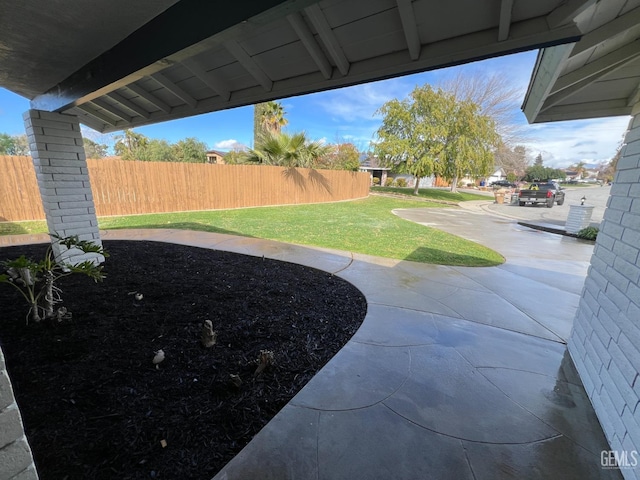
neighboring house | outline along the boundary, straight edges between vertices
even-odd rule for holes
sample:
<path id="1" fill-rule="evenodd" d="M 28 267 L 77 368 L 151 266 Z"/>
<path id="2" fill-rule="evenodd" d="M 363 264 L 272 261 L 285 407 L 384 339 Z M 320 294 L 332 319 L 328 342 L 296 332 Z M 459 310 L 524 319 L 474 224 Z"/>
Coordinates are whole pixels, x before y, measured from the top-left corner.
<path id="1" fill-rule="evenodd" d="M 564 171 L 566 175 L 565 180 L 568 181 L 573 181 L 578 179 L 579 178 L 579 174 L 578 172 L 573 170 L 565 169 Z"/>
<path id="2" fill-rule="evenodd" d="M 212 164 L 225 164 L 224 157 L 227 153 L 215 150 L 210 150 L 206 152 L 207 159 L 207 163 Z"/>
<path id="3" fill-rule="evenodd" d="M 386 181 L 388 173 L 391 169 L 391 168 L 381 166 L 378 158 L 374 157 L 368 157 L 362 161 L 359 170 L 363 172 L 368 172 L 370 175 L 370 184 L 373 185 L 374 183 L 374 178 L 379 178 L 380 181 L 379 185 L 384 185 Z"/>
<path id="4" fill-rule="evenodd" d="M 493 182 L 500 180 L 505 180 L 507 177 L 506 173 L 502 167 L 494 167 L 494 171 L 493 172 L 486 180 L 487 184 L 491 184 Z"/>

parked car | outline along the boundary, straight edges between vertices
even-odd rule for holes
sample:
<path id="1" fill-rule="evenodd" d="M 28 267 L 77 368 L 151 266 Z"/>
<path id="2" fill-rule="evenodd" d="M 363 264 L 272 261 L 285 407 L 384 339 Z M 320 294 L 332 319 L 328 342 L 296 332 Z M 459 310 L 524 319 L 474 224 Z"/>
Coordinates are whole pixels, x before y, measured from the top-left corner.
<path id="1" fill-rule="evenodd" d="M 498 181 L 491 182 L 490 185 L 492 187 L 516 188 L 516 184 L 507 180 L 496 180 Z"/>
<path id="2" fill-rule="evenodd" d="M 528 203 L 535 205 L 544 204 L 549 208 L 553 207 L 555 202 L 560 206 L 565 202 L 565 193 L 562 187 L 558 183 L 551 181 L 546 182 L 535 182 L 530 184 L 527 189 L 520 190 L 518 195 L 519 205 L 524 206 Z"/>

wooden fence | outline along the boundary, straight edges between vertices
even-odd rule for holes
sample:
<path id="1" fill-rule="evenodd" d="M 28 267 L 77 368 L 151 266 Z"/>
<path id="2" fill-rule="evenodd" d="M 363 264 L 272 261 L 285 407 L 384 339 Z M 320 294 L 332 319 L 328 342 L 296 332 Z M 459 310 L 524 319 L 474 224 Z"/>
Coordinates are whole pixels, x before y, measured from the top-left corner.
<path id="1" fill-rule="evenodd" d="M 369 173 L 246 165 L 228 165 L 125 161 L 118 159 L 91 159 L 87 161 L 97 215 L 103 216 L 236 208 L 259 206 L 330 202 L 367 197 L 369 189 Z M 31 157 L 0 156 L 0 221 L 37 220 L 45 218 Z"/>

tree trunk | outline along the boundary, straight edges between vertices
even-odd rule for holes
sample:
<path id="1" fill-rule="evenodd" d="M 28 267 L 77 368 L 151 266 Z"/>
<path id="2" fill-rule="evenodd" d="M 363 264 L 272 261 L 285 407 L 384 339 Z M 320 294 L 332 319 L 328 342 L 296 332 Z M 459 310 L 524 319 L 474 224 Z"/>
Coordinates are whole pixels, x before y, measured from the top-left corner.
<path id="1" fill-rule="evenodd" d="M 419 190 L 420 178 L 422 177 L 416 176 L 415 177 L 415 184 L 413 194 L 417 196 L 419 194 Z"/>
<path id="2" fill-rule="evenodd" d="M 450 191 L 453 193 L 457 193 L 457 189 L 458 177 L 456 176 L 454 176 L 452 180 L 451 187 Z"/>

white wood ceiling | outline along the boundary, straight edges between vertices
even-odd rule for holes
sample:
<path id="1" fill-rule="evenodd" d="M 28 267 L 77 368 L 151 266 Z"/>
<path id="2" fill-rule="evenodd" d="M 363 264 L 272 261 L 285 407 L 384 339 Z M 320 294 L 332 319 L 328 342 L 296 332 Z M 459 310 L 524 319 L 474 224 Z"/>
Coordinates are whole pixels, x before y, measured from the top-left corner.
<path id="1" fill-rule="evenodd" d="M 70 5 L 77 8 L 73 16 L 31 34 L 39 36 L 23 38 L 23 44 L 35 51 L 38 44 L 61 42 L 56 36 L 72 27 L 64 43 L 69 61 L 41 58 L 32 66 L 19 64 L 9 55 L 13 67 L 0 76 L 0 84 L 32 98 L 34 108 L 46 108 L 47 100 L 58 91 L 64 91 L 64 101 L 48 109 L 77 114 L 83 123 L 99 131 L 111 131 L 296 95 L 448 66 L 510 53 L 574 41 L 582 34 L 580 26 L 597 31 L 597 16 L 583 20 L 578 25 L 572 20 L 594 6 L 619 0 L 463 0 L 285 0 L 272 2 L 275 6 L 136 70 L 105 81 L 90 91 L 73 95 L 75 91 L 70 79 L 91 76 L 91 71 L 78 70 L 78 64 L 104 52 L 105 44 L 123 42 L 138 22 L 141 28 L 151 12 L 158 14 L 177 2 L 167 0 L 157 3 L 142 0 L 132 16 L 124 15 L 121 27 L 98 24 L 90 9 L 99 7 L 102 16 L 118 23 L 118 14 L 127 11 L 122 1 L 37 2 L 33 0 L 6 0 L 18 13 L 21 8 L 62 8 Z M 82 20 L 84 10 L 94 28 L 102 28 L 104 40 L 98 45 L 88 44 L 90 37 L 76 24 Z M 45 68 L 51 70 L 46 78 L 64 83 L 46 85 L 29 78 Z M 161 34 L 169 37 L 190 25 L 176 24 Z M 0 41 L 15 39 L 0 29 Z M 76 44 L 83 44 L 82 51 L 75 55 Z M 580 68 L 580 58 L 575 56 L 576 68 Z M 235 4 L 244 5 L 245 0 L 236 0 Z M 615 48 L 598 44 L 597 48 Z M 223 5 L 219 15 L 226 15 Z"/>

